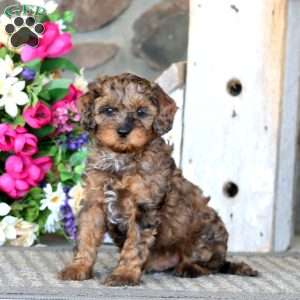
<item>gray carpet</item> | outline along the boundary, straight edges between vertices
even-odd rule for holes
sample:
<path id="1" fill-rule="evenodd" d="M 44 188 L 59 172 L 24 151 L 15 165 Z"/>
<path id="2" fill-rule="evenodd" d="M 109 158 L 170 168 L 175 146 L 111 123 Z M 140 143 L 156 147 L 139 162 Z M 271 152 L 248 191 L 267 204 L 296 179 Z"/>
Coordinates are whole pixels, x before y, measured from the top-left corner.
<path id="1" fill-rule="evenodd" d="M 108 288 L 102 285 L 101 281 L 117 262 L 117 255 L 114 247 L 105 246 L 99 251 L 97 263 L 95 267 L 96 275 L 94 279 L 82 282 L 63 282 L 56 279 L 56 272 L 61 269 L 66 262 L 70 261 L 72 253 L 71 248 L 44 247 L 23 249 L 19 248 L 0 248 L 0 299 L 135 299 L 223 299 L 252 299 L 267 299 L 278 300 L 300 299 L 300 254 L 294 253 L 289 253 L 285 255 L 278 255 L 234 256 L 233 260 L 245 260 L 261 273 L 260 278 L 250 278 L 228 275 L 213 275 L 194 279 L 178 278 L 170 274 L 160 273 L 144 275 L 142 284 L 138 287 L 128 288 Z"/>

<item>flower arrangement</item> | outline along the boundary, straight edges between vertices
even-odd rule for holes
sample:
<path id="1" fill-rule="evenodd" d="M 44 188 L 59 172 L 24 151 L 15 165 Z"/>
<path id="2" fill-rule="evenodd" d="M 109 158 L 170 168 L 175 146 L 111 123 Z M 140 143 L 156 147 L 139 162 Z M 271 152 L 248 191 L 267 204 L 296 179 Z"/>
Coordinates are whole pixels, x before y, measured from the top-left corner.
<path id="1" fill-rule="evenodd" d="M 62 56 L 72 51 L 72 31 L 71 24 L 73 17 L 71 12 L 60 13 L 56 10 L 57 6 L 54 1 L 36 0 L 19 0 L 20 4 L 37 4 L 47 9 L 47 14 L 43 15 L 39 21 L 43 23 L 44 31 L 39 37 L 40 41 L 36 48 L 24 45 L 17 49 L 12 49 L 9 40 L 9 36 L 5 36 L 3 28 L 10 20 L 6 17 L 1 17 L 0 32 L 0 245 L 31 246 L 44 233 L 60 233 L 74 240 L 76 236 L 75 218 L 80 209 L 83 191 L 80 182 L 86 156 L 87 133 L 82 131 L 79 125 L 80 116 L 76 104 L 77 99 L 85 92 L 87 84 L 81 71 L 70 61 Z M 62 78 L 61 73 L 65 70 L 74 74 L 73 79 Z"/>

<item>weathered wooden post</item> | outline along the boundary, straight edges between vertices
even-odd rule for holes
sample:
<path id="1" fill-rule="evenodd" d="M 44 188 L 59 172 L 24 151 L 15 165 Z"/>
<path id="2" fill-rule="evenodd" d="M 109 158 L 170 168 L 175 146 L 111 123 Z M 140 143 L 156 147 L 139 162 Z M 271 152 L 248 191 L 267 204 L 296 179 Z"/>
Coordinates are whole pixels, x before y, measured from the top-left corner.
<path id="1" fill-rule="evenodd" d="M 216 208 L 224 220 L 230 233 L 229 251 L 280 251 L 288 248 L 293 233 L 292 226 L 292 209 L 294 186 L 294 177 L 296 134 L 300 60 L 300 0 L 191 0 L 190 17 L 190 34 L 186 96 L 184 110 L 184 124 L 182 162 L 185 175 L 204 189 L 212 198 L 210 205 Z"/>

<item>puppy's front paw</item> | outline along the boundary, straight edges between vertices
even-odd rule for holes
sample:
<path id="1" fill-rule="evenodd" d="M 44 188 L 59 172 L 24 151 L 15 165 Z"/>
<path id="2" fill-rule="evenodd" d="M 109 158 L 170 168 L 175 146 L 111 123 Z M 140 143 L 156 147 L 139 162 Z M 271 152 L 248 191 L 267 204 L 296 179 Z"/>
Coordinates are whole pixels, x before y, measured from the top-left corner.
<path id="1" fill-rule="evenodd" d="M 131 276 L 127 274 L 111 274 L 105 279 L 104 283 L 105 285 L 114 287 L 119 286 L 134 286 L 139 284 L 140 282 L 139 278 L 134 278 L 134 276 Z"/>
<path id="2" fill-rule="evenodd" d="M 71 264 L 58 273 L 58 278 L 62 280 L 72 280 L 79 281 L 86 280 L 92 278 L 92 270 L 86 266 L 82 264 Z"/>

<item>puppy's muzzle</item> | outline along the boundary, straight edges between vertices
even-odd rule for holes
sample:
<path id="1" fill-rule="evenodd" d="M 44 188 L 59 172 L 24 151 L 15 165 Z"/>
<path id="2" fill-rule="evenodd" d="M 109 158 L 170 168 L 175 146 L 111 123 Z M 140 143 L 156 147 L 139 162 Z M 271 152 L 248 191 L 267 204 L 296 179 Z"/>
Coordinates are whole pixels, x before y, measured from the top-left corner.
<path id="1" fill-rule="evenodd" d="M 123 138 L 127 137 L 128 135 L 132 130 L 134 126 L 134 122 L 133 118 L 126 118 L 125 122 L 120 126 L 117 130 L 118 135 Z"/>

